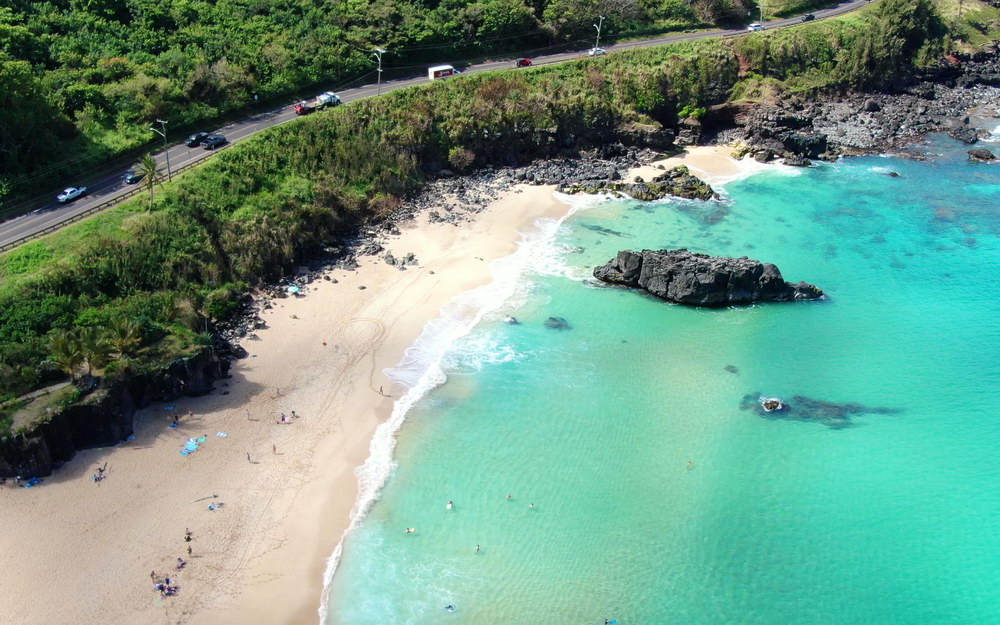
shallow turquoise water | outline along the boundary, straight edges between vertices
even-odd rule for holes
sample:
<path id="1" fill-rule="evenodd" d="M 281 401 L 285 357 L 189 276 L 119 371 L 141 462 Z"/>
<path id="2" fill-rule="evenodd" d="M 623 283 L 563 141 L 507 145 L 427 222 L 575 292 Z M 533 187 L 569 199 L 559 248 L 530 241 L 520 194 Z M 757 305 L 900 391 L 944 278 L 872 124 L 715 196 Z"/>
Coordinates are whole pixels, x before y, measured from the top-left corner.
<path id="1" fill-rule="evenodd" d="M 520 293 L 455 344 L 445 359 L 449 380 L 412 407 L 398 435 L 397 467 L 359 529 L 349 534 L 329 596 L 329 624 L 599 624 L 612 617 L 621 623 L 736 624 L 975 624 L 1000 622 L 1000 290 L 1000 166 L 967 163 L 959 146 L 938 138 L 931 147 L 941 155 L 932 162 L 863 157 L 804 171 L 775 169 L 728 185 L 724 202 L 604 202 L 576 214 L 560 228 L 553 244 L 560 265 L 522 276 Z M 776 263 L 787 279 L 814 282 L 830 293 L 829 301 L 709 311 L 678 308 L 629 291 L 598 287 L 585 278 L 620 249 L 682 247 L 720 255 L 747 255 Z M 852 417 L 849 427 L 833 428 L 814 421 L 770 420 L 739 408 L 744 395 L 764 393 L 891 408 Z M 542 326 L 547 316 L 565 317 L 573 328 L 559 331 Z M 522 325 L 503 324 L 503 314 L 515 314 Z"/>

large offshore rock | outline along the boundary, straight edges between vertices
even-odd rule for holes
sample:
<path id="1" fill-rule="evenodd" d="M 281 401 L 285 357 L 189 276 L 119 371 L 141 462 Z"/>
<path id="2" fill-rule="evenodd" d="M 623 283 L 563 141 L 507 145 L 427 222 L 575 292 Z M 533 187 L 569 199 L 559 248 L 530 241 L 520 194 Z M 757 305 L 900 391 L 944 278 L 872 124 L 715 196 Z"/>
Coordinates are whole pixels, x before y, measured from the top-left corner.
<path id="1" fill-rule="evenodd" d="M 793 284 L 786 282 L 775 265 L 743 257 L 739 258 L 714 257 L 682 250 L 666 250 L 620 251 L 617 256 L 605 265 L 595 268 L 594 277 L 608 283 L 643 289 L 656 296 L 675 303 L 692 306 L 713 307 L 753 303 L 759 301 L 788 301 L 817 299 L 823 297 L 823 291 L 815 286 L 804 282 Z"/>

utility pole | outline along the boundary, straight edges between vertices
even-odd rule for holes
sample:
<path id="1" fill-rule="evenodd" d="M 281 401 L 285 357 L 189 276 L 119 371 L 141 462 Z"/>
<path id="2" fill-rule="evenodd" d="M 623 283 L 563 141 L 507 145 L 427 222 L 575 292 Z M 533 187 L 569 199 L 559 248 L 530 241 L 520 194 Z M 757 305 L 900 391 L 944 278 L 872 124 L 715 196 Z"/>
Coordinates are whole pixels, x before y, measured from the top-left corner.
<path id="1" fill-rule="evenodd" d="M 152 126 L 149 127 L 150 130 L 162 136 L 164 141 L 166 161 L 168 173 L 168 181 L 171 181 L 171 170 L 169 160 L 169 147 L 167 143 L 166 127 L 167 121 L 161 119 L 157 119 L 156 122 L 161 124 L 162 131 Z"/>
<path id="2" fill-rule="evenodd" d="M 378 63 L 378 67 L 377 71 L 378 75 L 378 80 L 377 95 L 380 95 L 381 85 L 382 71 L 382 55 L 387 51 L 384 49 L 378 48 L 371 54 L 376 57 Z"/>
<path id="3" fill-rule="evenodd" d="M 597 31 L 597 35 L 594 48 L 599 48 L 599 44 L 602 25 L 605 18 L 603 15 L 599 15 L 599 23 L 593 25 Z"/>
<path id="4" fill-rule="evenodd" d="M 764 18 L 764 0 L 759 0 L 760 4 L 760 22 L 763 26 Z"/>

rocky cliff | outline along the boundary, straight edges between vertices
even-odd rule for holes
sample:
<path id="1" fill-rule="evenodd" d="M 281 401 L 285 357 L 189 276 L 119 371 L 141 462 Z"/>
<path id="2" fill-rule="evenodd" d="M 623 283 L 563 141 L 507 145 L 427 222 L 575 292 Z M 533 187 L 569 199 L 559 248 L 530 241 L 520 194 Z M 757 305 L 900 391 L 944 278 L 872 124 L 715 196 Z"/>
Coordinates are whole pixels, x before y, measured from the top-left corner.
<path id="1" fill-rule="evenodd" d="M 133 434 L 133 419 L 136 410 L 155 401 L 171 401 L 183 395 L 196 396 L 211 392 L 212 381 L 228 374 L 229 361 L 220 357 L 215 347 L 208 346 L 191 356 L 176 360 L 163 370 L 137 375 L 127 380 L 114 382 L 89 394 L 80 401 L 54 414 L 51 418 L 28 431 L 0 439 L 0 477 L 40 477 L 49 475 L 62 464 L 72 459 L 78 450 L 115 445 Z"/>
<path id="2" fill-rule="evenodd" d="M 776 265 L 742 257 L 738 258 L 715 257 L 681 250 L 666 250 L 620 251 L 617 256 L 605 265 L 595 268 L 594 277 L 607 283 L 643 289 L 660 298 L 683 305 L 703 307 L 717 307 L 752 303 L 759 301 L 786 301 L 818 299 L 823 296 L 822 290 L 813 285 L 802 282 L 795 284 L 786 283 Z"/>

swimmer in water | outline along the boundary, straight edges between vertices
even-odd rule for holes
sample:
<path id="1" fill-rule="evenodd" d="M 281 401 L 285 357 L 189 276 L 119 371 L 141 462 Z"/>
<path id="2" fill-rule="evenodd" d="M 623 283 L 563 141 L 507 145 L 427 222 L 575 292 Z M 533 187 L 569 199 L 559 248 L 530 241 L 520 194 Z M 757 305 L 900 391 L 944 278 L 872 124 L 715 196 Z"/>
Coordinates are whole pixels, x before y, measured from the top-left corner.
<path id="1" fill-rule="evenodd" d="M 506 499 L 512 499 L 512 495 L 508 493 L 506 496 Z"/>
<path id="2" fill-rule="evenodd" d="M 535 508 L 535 504 L 534 503 L 530 503 L 529 505 L 529 509 L 530 508 L 534 509 Z"/>
<path id="3" fill-rule="evenodd" d="M 407 534 L 411 534 L 415 533 L 415 528 L 406 528 L 405 533 Z"/>
<path id="4" fill-rule="evenodd" d="M 688 461 L 686 468 L 688 470 L 692 469 L 694 465 L 693 461 Z"/>
<path id="5" fill-rule="evenodd" d="M 446 506 L 447 511 L 448 510 L 451 510 L 453 507 L 453 502 L 451 501 L 449 501 Z"/>

